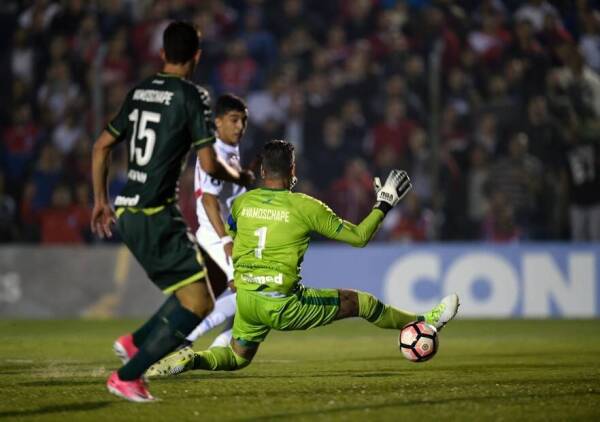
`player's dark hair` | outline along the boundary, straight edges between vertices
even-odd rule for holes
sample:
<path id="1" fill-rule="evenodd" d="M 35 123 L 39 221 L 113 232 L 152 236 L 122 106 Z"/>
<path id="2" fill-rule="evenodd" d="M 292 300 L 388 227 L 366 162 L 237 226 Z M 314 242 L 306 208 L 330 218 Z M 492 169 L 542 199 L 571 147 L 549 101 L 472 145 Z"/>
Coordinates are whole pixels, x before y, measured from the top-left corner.
<path id="1" fill-rule="evenodd" d="M 286 177 L 290 176 L 294 160 L 294 146 L 289 142 L 282 140 L 272 140 L 265 144 L 261 155 L 262 161 L 262 166 L 267 176 L 274 177 Z"/>
<path id="2" fill-rule="evenodd" d="M 170 23 L 163 33 L 163 45 L 167 63 L 182 64 L 191 60 L 199 49 L 200 42 L 197 30 L 192 24 L 181 21 L 175 21 Z"/>
<path id="3" fill-rule="evenodd" d="M 242 113 L 247 113 L 247 107 L 245 102 L 239 97 L 235 95 L 231 94 L 225 94 L 220 96 L 217 100 L 215 108 L 215 116 L 220 117 L 231 111 L 238 111 Z"/>

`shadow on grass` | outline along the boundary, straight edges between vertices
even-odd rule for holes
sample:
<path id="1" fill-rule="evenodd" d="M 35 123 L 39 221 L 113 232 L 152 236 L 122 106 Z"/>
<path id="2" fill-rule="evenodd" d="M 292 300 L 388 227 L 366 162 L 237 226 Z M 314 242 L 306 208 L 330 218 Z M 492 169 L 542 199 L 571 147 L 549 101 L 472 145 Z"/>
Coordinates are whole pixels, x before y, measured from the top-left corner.
<path id="1" fill-rule="evenodd" d="M 331 415 L 355 411 L 362 411 L 366 409 L 374 410 L 399 407 L 420 406 L 434 406 L 448 404 L 465 402 L 470 403 L 474 401 L 500 401 L 505 402 L 510 399 L 516 400 L 545 399 L 563 397 L 582 396 L 589 395 L 600 396 L 600 392 L 592 392 L 555 393 L 541 394 L 524 394 L 520 393 L 513 396 L 508 395 L 473 396 L 442 399 L 430 399 L 418 400 L 396 401 L 388 403 L 356 406 L 348 406 L 322 409 L 300 412 L 278 413 L 239 419 L 244 421 L 271 420 L 271 419 L 297 417 Z"/>
<path id="2" fill-rule="evenodd" d="M 0 418 L 20 417 L 52 414 L 68 412 L 91 411 L 101 409 L 107 406 L 112 402 L 108 401 L 102 401 L 100 402 L 76 403 L 41 407 L 36 409 L 31 409 L 8 411 L 4 411 L 0 412 Z"/>
<path id="3" fill-rule="evenodd" d="M 364 371 L 356 371 L 356 374 L 351 371 L 317 371 L 313 373 L 297 374 L 297 373 L 281 375 L 277 374 L 267 374 L 263 375 L 253 374 L 236 374 L 232 372 L 210 373 L 211 372 L 198 371 L 198 374 L 187 374 L 186 376 L 153 378 L 150 381 L 159 381 L 162 383 L 169 383 L 184 379 L 192 381 L 200 380 L 204 381 L 226 379 L 232 380 L 241 379 L 251 380 L 254 379 L 279 379 L 302 378 L 310 378 L 321 379 L 325 376 L 329 378 L 346 377 L 357 377 L 361 378 L 378 377 L 396 377 L 404 374 L 398 371 L 390 372 L 383 372 L 371 373 Z"/>
<path id="4" fill-rule="evenodd" d="M 47 380 L 33 381 L 21 383 L 17 384 L 20 386 L 27 387 L 45 387 L 68 386 L 77 386 L 86 385 L 101 384 L 97 379 L 87 380 L 77 380 L 57 379 L 52 380 Z"/>

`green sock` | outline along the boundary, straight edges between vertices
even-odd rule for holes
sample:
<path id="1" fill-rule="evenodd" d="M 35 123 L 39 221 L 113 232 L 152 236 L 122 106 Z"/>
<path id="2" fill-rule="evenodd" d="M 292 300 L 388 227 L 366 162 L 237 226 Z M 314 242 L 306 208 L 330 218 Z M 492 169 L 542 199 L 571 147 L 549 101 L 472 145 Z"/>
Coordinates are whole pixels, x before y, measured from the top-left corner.
<path id="1" fill-rule="evenodd" d="M 203 319 L 181 305 L 178 299 L 174 299 L 173 306 L 168 313 L 164 314 L 156 320 L 153 328 L 139 349 L 138 353 L 126 364 L 118 370 L 118 375 L 121 380 L 134 380 L 140 378 L 147 369 L 153 364 L 174 350 L 185 338 Z"/>
<path id="2" fill-rule="evenodd" d="M 164 315 L 167 315 L 179 306 L 178 300 L 174 294 L 169 297 L 152 317 L 143 325 L 135 331 L 132 335 L 133 339 L 133 343 L 139 348 L 140 348 L 149 335 L 154 329 Z"/>
<path id="3" fill-rule="evenodd" d="M 249 365 L 251 361 L 244 358 L 236 354 L 230 346 L 225 347 L 214 347 L 205 351 L 200 352 L 196 352 L 194 359 L 193 366 L 194 369 L 201 369 L 213 371 L 220 371 L 218 370 L 231 371 L 241 369 Z"/>
<path id="4" fill-rule="evenodd" d="M 364 319 L 381 328 L 388 329 L 400 329 L 408 323 L 422 318 L 413 313 L 408 312 L 401 310 L 389 305 L 384 304 L 372 295 L 368 293 L 358 291 L 359 312 L 359 317 Z"/>

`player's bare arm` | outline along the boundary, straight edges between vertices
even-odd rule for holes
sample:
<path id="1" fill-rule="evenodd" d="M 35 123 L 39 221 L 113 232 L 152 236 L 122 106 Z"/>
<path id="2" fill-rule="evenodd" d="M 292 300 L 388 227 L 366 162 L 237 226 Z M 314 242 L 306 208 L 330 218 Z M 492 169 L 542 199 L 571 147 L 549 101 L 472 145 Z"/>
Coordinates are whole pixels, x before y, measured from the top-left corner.
<path id="1" fill-rule="evenodd" d="M 239 184 L 244 186 L 248 186 L 254 182 L 255 178 L 254 173 L 250 170 L 244 169 L 238 170 L 228 164 L 217 156 L 213 148 L 202 148 L 197 152 L 198 159 L 203 169 L 210 175 L 215 178 L 222 180 Z"/>
<path id="2" fill-rule="evenodd" d="M 230 259 L 232 254 L 233 240 L 228 234 L 225 227 L 225 223 L 222 217 L 221 208 L 217 196 L 205 192 L 202 196 L 202 205 L 203 205 L 209 220 L 215 231 L 222 241 L 226 256 Z"/>
<path id="3" fill-rule="evenodd" d="M 112 208 L 109 203 L 107 178 L 111 151 L 117 140 L 112 134 L 105 130 L 98 138 L 93 146 L 92 161 L 92 172 L 94 199 L 94 207 L 92 212 L 91 225 L 92 232 L 103 238 L 112 236 L 111 226 L 115 221 L 115 216 Z"/>

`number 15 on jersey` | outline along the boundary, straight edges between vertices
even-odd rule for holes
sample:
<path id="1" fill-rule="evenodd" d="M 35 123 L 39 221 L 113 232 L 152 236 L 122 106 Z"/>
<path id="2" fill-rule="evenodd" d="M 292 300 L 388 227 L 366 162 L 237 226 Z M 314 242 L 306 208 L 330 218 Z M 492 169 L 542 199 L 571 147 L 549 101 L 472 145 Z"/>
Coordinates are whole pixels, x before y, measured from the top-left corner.
<path id="1" fill-rule="evenodd" d="M 141 111 L 141 119 L 139 109 L 134 109 L 128 116 L 129 120 L 133 123 L 134 127 L 130 143 L 130 162 L 134 162 L 139 166 L 144 166 L 148 164 L 151 159 L 156 140 L 156 134 L 155 130 L 147 126 L 149 122 L 154 123 L 159 123 L 161 119 L 161 115 L 158 113 L 147 111 Z M 145 148 L 136 147 L 136 141 L 146 139 Z"/>

